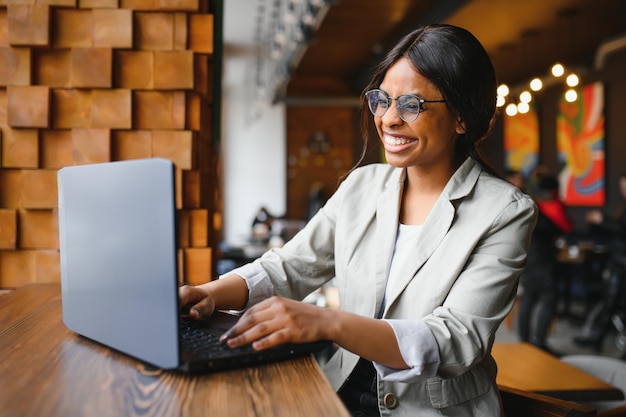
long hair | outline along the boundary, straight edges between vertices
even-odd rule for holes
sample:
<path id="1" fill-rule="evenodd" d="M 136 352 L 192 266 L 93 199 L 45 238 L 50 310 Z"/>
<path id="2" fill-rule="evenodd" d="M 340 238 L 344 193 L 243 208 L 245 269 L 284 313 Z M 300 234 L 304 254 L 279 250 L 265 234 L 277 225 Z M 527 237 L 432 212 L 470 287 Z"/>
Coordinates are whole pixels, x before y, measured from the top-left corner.
<path id="1" fill-rule="evenodd" d="M 364 91 L 379 87 L 390 67 L 402 58 L 407 58 L 415 70 L 430 81 L 442 94 L 450 111 L 455 112 L 465 125 L 465 133 L 459 135 L 455 150 L 455 159 L 460 163 L 469 156 L 494 175 L 499 175 L 479 154 L 477 144 L 489 134 L 495 120 L 496 104 L 496 80 L 494 68 L 488 55 L 478 40 L 467 30 L 456 26 L 441 24 L 433 24 L 415 30 L 403 37 L 376 68 Z M 361 163 L 367 151 L 367 146 L 372 118 L 368 110 L 364 95 L 361 96 L 363 104 L 361 126 L 363 134 L 363 152 L 357 165 Z"/>

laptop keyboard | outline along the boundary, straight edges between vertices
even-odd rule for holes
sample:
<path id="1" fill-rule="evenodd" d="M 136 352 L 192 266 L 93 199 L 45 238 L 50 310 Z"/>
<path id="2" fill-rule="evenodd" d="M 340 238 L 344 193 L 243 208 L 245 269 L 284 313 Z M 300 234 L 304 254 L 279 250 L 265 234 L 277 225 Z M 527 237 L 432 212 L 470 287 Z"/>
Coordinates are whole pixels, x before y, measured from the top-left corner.
<path id="1" fill-rule="evenodd" d="M 219 341 L 219 336 L 212 333 L 205 328 L 201 323 L 187 317 L 180 318 L 180 332 L 182 344 L 182 349 L 197 356 L 210 359 L 229 355 L 253 352 L 254 351 L 250 345 L 237 348 L 231 348 Z"/>

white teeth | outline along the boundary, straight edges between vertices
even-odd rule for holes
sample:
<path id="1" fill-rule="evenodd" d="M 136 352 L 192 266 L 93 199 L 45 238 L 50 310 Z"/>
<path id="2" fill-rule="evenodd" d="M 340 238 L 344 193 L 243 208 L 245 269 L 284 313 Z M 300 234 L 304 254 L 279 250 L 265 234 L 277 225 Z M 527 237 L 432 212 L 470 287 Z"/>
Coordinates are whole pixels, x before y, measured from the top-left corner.
<path id="1" fill-rule="evenodd" d="M 413 142 L 413 140 L 397 138 L 386 136 L 385 141 L 390 145 L 396 146 L 400 145 L 404 145 Z"/>

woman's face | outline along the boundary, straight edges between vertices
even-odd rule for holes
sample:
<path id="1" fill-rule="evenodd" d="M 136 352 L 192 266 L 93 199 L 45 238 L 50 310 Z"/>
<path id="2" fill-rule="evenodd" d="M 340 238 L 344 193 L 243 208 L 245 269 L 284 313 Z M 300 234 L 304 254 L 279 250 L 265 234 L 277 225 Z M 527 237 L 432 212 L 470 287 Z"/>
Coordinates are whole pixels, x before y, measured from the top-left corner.
<path id="1" fill-rule="evenodd" d="M 418 117 L 413 122 L 405 122 L 399 117 L 396 107 L 396 100 L 391 100 L 388 110 L 382 117 L 374 117 L 376 127 L 384 147 L 387 163 L 397 167 L 415 167 L 426 168 L 444 165 L 450 165 L 454 159 L 455 141 L 458 135 L 463 132 L 463 127 L 449 110 L 445 103 L 424 103 Z M 397 97 L 404 94 L 412 94 L 426 100 L 443 100 L 442 94 L 430 81 L 414 70 L 407 58 L 400 58 L 387 72 L 379 88 L 384 91 L 391 97 Z"/>

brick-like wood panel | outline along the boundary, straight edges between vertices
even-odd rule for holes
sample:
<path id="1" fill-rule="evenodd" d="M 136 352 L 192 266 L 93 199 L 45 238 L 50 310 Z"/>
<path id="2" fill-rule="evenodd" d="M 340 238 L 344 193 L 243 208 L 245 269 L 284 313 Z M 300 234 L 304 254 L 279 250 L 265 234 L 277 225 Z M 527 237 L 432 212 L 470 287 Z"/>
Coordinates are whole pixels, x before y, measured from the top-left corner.
<path id="1" fill-rule="evenodd" d="M 132 20 L 132 11 L 121 9 L 95 9 L 93 12 L 93 47 L 118 48 L 132 48 L 133 41 Z"/>
<path id="2" fill-rule="evenodd" d="M 22 85 L 22 86 L 31 84 L 31 49 L 22 47 L 0 47 L 0 86 L 12 85 L 17 86 Z"/>
<path id="3" fill-rule="evenodd" d="M 38 168 L 39 153 L 38 130 L 34 129 L 19 129 L 6 126 L 1 127 L 2 133 L 2 160 L 1 158 L 2 167 L 11 168 Z"/>
<path id="4" fill-rule="evenodd" d="M 60 282 L 57 199 L 57 170 L 66 166 L 153 157 L 166 157 L 175 163 L 176 205 L 178 211 L 180 282 L 198 282 L 211 278 L 214 270 L 212 253 L 221 204 L 216 202 L 218 169 L 213 134 L 213 16 L 206 13 L 210 0 L 60 0 L 4 2 L 0 0 L 0 191 L 0 288 L 18 286 L 33 282 Z"/>
<path id="5" fill-rule="evenodd" d="M 50 6 L 46 4 L 22 4 L 10 3 L 8 6 L 7 18 L 8 30 L 8 41 L 10 45 L 48 46 L 50 42 L 49 36 L 50 30 Z"/>
<path id="6" fill-rule="evenodd" d="M 14 209 L 0 209 L 0 249 L 15 249 L 17 240 L 17 211 Z"/>
<path id="7" fill-rule="evenodd" d="M 51 209 L 57 207 L 58 198 L 57 191 L 57 185 L 56 170 L 39 169 L 35 170 L 26 169 L 22 170 L 21 187 L 21 207 L 31 209 Z"/>
<path id="8" fill-rule="evenodd" d="M 50 94 L 50 88 L 46 86 L 13 86 L 9 85 L 7 88 L 7 119 L 8 125 L 12 127 L 35 128 L 46 128 L 49 126 Z"/>

